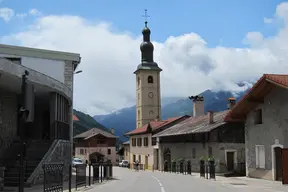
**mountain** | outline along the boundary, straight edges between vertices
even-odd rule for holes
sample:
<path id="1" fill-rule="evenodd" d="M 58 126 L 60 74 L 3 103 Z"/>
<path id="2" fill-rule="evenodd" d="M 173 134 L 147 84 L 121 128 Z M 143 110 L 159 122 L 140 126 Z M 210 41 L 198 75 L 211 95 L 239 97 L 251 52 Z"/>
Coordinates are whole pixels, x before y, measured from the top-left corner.
<path id="1" fill-rule="evenodd" d="M 98 115 L 94 116 L 94 119 L 107 127 L 115 129 L 115 134 L 120 137 L 121 140 L 125 141 L 127 139 L 123 134 L 136 128 L 136 106 L 131 106 L 133 107 L 125 108 L 121 109 L 113 113 L 105 115 Z M 187 114 L 188 115 L 192 115 L 192 101 L 187 98 L 173 97 L 174 98 L 169 97 L 165 98 L 165 96 L 162 100 L 162 119 L 166 119 L 171 117 L 180 116 Z M 233 93 L 228 91 L 220 91 L 216 92 L 209 90 L 200 93 L 204 98 L 204 108 L 206 113 L 209 110 L 217 111 L 221 111 L 227 109 L 227 99 L 230 97 L 235 97 Z M 237 100 L 243 96 L 247 92 L 245 91 L 238 93 L 236 98 Z"/>
<path id="2" fill-rule="evenodd" d="M 94 128 L 99 128 L 111 132 L 105 126 L 97 122 L 93 117 L 89 116 L 89 115 L 77 110 L 73 109 L 73 115 L 75 115 L 78 119 L 73 121 L 73 127 L 74 125 L 73 134 L 74 136 L 89 130 L 89 129 Z"/>

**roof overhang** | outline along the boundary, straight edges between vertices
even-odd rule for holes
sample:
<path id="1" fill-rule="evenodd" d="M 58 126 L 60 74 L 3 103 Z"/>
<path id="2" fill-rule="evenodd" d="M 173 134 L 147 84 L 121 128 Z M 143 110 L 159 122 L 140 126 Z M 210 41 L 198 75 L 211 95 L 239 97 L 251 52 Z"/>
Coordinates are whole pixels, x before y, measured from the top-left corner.
<path id="1" fill-rule="evenodd" d="M 74 69 L 75 71 L 77 67 L 79 63 L 80 65 L 81 59 L 80 54 L 74 53 L 65 52 L 48 50 L 42 49 L 31 48 L 25 47 L 8 45 L 0 44 L 0 53 L 3 54 L 19 56 L 33 57 L 38 58 L 49 59 L 54 60 L 71 61 L 74 66 Z"/>
<path id="2" fill-rule="evenodd" d="M 268 78 L 266 78 L 266 75 L 263 75 L 248 92 L 247 94 L 243 96 L 241 100 L 237 103 L 235 105 L 226 116 L 225 119 L 226 122 L 244 122 L 246 119 L 247 114 L 257 106 L 264 103 L 264 99 L 267 94 L 272 91 L 275 87 L 279 87 L 283 88 L 288 89 L 288 87 L 287 87 L 272 80 Z"/>

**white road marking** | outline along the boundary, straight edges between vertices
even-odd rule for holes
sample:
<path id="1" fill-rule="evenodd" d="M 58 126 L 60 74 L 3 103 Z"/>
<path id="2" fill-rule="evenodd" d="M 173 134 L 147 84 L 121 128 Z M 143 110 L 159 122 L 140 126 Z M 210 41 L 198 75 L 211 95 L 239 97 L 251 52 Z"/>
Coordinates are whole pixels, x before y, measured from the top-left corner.
<path id="1" fill-rule="evenodd" d="M 165 190 L 161 182 L 157 177 L 153 176 L 152 177 L 156 180 L 157 180 L 158 183 L 160 187 L 161 191 L 161 192 L 165 192 Z"/>

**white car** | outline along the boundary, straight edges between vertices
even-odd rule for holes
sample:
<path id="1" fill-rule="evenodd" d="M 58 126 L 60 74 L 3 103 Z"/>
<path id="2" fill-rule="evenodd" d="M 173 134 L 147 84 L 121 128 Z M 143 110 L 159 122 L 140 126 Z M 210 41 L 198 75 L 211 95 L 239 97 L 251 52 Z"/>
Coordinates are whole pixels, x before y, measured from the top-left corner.
<path id="1" fill-rule="evenodd" d="M 75 167 L 77 165 L 84 164 L 82 160 L 79 158 L 74 158 L 72 161 L 72 167 Z"/>
<path id="2" fill-rule="evenodd" d="M 127 160 L 123 160 L 119 163 L 119 167 L 128 167 L 129 163 Z"/>

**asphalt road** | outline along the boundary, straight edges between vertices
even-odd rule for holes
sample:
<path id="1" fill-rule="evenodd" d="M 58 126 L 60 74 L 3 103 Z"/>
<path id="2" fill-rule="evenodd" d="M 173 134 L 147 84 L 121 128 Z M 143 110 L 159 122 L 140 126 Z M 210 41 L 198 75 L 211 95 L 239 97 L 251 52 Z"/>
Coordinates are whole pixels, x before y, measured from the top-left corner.
<path id="1" fill-rule="evenodd" d="M 147 192 L 189 192 L 193 191 L 202 192 L 232 192 L 277 192 L 288 192 L 288 187 L 273 183 L 268 181 L 264 182 L 258 180 L 254 182 L 253 180 L 245 181 L 244 180 L 226 179 L 224 178 L 215 180 L 208 180 L 201 178 L 199 178 L 199 174 L 190 175 L 186 175 L 167 173 L 158 172 L 142 171 L 137 172 L 124 168 L 119 168 L 114 168 L 114 174 L 117 179 L 104 184 L 98 186 L 88 191 L 91 192 Z"/>

